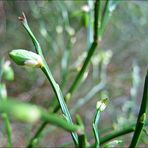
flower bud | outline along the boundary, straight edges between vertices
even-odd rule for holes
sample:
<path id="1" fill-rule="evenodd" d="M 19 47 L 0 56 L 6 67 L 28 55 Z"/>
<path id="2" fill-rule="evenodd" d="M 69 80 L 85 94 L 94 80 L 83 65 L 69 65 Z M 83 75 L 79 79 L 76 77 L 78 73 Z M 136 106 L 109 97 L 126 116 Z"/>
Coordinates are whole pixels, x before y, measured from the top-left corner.
<path id="1" fill-rule="evenodd" d="M 33 52 L 22 49 L 18 49 L 16 50 L 12 50 L 9 54 L 11 58 L 16 64 L 21 65 L 25 65 L 31 67 L 38 67 L 38 68 L 43 66 L 43 62 L 41 56 Z"/>
<path id="2" fill-rule="evenodd" d="M 106 107 L 108 104 L 108 99 L 106 98 L 107 99 L 103 99 L 97 102 L 96 108 L 100 110 L 101 111 L 103 111 Z"/>
<path id="3" fill-rule="evenodd" d="M 14 72 L 10 65 L 10 61 L 6 61 L 3 66 L 3 78 L 6 80 L 10 81 L 14 80 Z"/>
<path id="4" fill-rule="evenodd" d="M 18 119 L 22 121 L 33 123 L 39 120 L 41 116 L 41 112 L 40 111 L 37 107 L 32 105 L 33 106 L 30 106 L 18 104 L 15 108 L 14 107 L 11 113 L 14 115 L 12 116 L 14 116 Z"/>

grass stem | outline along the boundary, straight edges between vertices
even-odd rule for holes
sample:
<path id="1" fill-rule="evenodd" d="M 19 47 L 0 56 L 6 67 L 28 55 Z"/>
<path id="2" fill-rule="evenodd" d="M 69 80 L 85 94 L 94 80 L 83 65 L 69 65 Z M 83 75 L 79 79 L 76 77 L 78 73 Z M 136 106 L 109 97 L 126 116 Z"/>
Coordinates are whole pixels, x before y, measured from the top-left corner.
<path id="1" fill-rule="evenodd" d="M 140 109 L 138 117 L 135 131 L 130 145 L 130 148 L 135 148 L 137 145 L 140 139 L 141 135 L 146 119 L 146 115 L 148 103 L 148 72 L 147 72 L 145 80 L 144 89 L 143 96 Z"/>

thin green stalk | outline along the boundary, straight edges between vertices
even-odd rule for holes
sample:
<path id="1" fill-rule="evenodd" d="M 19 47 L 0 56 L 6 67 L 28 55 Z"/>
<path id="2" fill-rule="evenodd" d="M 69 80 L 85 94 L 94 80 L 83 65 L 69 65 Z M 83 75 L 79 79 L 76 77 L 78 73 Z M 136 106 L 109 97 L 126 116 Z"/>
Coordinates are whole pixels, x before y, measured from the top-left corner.
<path id="1" fill-rule="evenodd" d="M 0 61 L 0 84 L 2 80 L 3 70 L 4 59 L 3 57 Z"/>
<path id="2" fill-rule="evenodd" d="M 120 136 L 122 136 L 126 134 L 128 134 L 134 131 L 135 131 L 135 129 L 136 123 L 133 123 L 131 124 L 127 126 L 128 125 L 123 126 L 123 128 L 118 130 L 116 130 L 108 134 L 103 137 L 100 138 L 100 143 L 101 145 L 111 140 Z M 148 125 L 148 119 L 145 123 L 145 125 Z M 92 144 L 91 147 L 94 147 L 94 144 Z"/>
<path id="3" fill-rule="evenodd" d="M 77 125 L 70 123 L 63 118 L 55 114 L 51 113 L 50 114 L 47 112 L 42 108 L 35 105 L 31 105 L 26 103 L 19 102 L 21 101 L 3 100 L 5 101 L 0 101 L 0 112 L 5 112 L 7 114 L 11 114 L 11 116 L 16 118 L 17 119 L 21 121 L 32 123 L 34 123 L 40 120 L 47 122 L 60 127 L 66 130 L 67 131 L 81 131 L 81 127 Z"/>
<path id="4" fill-rule="evenodd" d="M 143 96 L 140 109 L 138 117 L 135 131 L 130 145 L 130 148 L 135 148 L 137 145 L 140 139 L 143 128 L 146 120 L 146 116 L 148 103 L 148 70 L 145 78 L 145 79 L 144 89 Z"/>
<path id="5" fill-rule="evenodd" d="M 48 123 L 49 122 L 43 122 L 40 127 L 39 127 L 37 131 L 30 140 L 27 146 L 27 148 L 30 148 L 34 146 L 34 140 L 36 144 L 37 141 L 38 143 L 38 140 L 40 136 L 41 133 L 45 127 Z"/>
<path id="6" fill-rule="evenodd" d="M 105 99 L 102 99 L 97 102 L 96 107 L 96 112 L 94 118 L 93 124 L 91 125 L 93 125 L 93 129 L 95 140 L 95 147 L 98 148 L 100 147 L 100 141 L 98 129 L 98 125 L 100 117 L 100 113 L 105 109 L 108 104 L 108 100 L 109 101 L 106 97 Z"/>
<path id="7" fill-rule="evenodd" d="M 66 104 L 63 97 L 62 93 L 58 84 L 56 83 L 51 74 L 48 67 L 46 66 L 41 68 L 43 69 L 42 70 L 52 85 L 54 91 L 58 99 L 59 105 L 67 121 L 70 121 L 68 122 L 72 123 L 71 115 L 70 114 Z M 76 133 L 72 133 L 72 136 L 74 141 L 77 146 L 78 143 L 78 138 Z"/>
<path id="8" fill-rule="evenodd" d="M 18 18 L 22 24 L 25 29 L 28 33 L 30 37 L 31 38 L 33 43 L 35 47 L 36 52 L 43 57 L 43 55 L 42 50 L 39 43 L 32 32 L 29 26 L 25 15 L 23 11 L 22 13 L 22 16 L 18 17 Z"/>
<path id="9" fill-rule="evenodd" d="M 61 90 L 59 86 L 55 81 L 50 71 L 45 59 L 44 58 L 42 51 L 42 50 L 39 43 L 33 34 L 27 22 L 27 20 L 25 15 L 23 12 L 22 17 L 19 17 L 19 19 L 22 23 L 24 27 L 30 36 L 35 47 L 37 53 L 41 56 L 42 56 L 43 61 L 44 63 L 42 68 L 41 68 L 44 73 L 49 81 L 56 96 L 59 103 L 59 105 L 67 121 L 70 121 L 68 122 L 72 123 L 72 120 L 68 109 L 63 96 Z M 77 145 L 78 143 L 78 138 L 77 134 L 72 132 L 71 134 L 75 144 Z M 29 143 L 29 147 L 30 146 L 33 144 Z"/>
<path id="10" fill-rule="evenodd" d="M 88 43 L 87 42 L 88 46 L 89 47 L 93 40 L 93 23 L 92 25 L 93 19 L 93 9 L 92 11 L 93 1 L 91 0 L 87 0 L 88 5 L 90 9 L 89 13 L 88 11 L 89 15 L 88 13 L 89 20 L 89 23 L 87 29 L 87 41 Z"/>
<path id="11" fill-rule="evenodd" d="M 99 148 L 100 143 L 98 129 L 98 124 L 100 116 L 100 109 L 97 109 L 93 123 L 93 130 L 95 138 L 95 147 L 98 148 Z"/>
<path id="12" fill-rule="evenodd" d="M 80 71 L 77 75 L 74 81 L 69 89 L 67 94 L 70 94 L 70 97 L 74 91 L 75 91 L 79 84 L 83 76 L 85 71 L 86 71 L 86 69 L 88 66 L 91 60 L 91 56 L 92 57 L 94 52 L 96 49 L 98 42 L 98 23 L 100 19 L 99 17 L 101 16 L 100 14 L 101 12 L 99 8 L 101 0 L 95 0 L 94 7 L 94 33 L 93 42 L 90 47 L 88 51 L 87 56 L 82 67 Z"/>
<path id="13" fill-rule="evenodd" d="M 78 148 L 86 148 L 86 139 L 84 134 L 80 134 L 78 137 L 79 144 Z"/>
<path id="14" fill-rule="evenodd" d="M 105 109 L 108 103 L 108 99 L 106 98 L 107 99 L 102 99 L 98 101 L 96 107 L 96 111 L 93 123 L 92 126 L 93 124 L 93 129 L 95 140 L 95 147 L 98 148 L 99 148 L 100 144 L 100 142 L 98 130 L 98 125 L 100 117 L 100 113 Z"/>
<path id="15" fill-rule="evenodd" d="M 128 134 L 134 131 L 135 130 L 134 126 L 136 125 L 134 124 L 133 124 L 129 126 L 120 130 L 116 130 L 111 133 L 106 135 L 106 136 L 100 138 L 100 143 L 101 145 L 117 137 L 122 136 L 126 134 Z"/>
<path id="16" fill-rule="evenodd" d="M 97 46 L 98 34 L 98 20 L 100 19 L 98 19 L 100 11 L 98 5 L 99 7 L 98 3 L 102 0 L 97 1 L 99 0 L 96 0 L 94 4 L 95 8 L 94 15 L 94 36 L 93 40 L 94 40 L 88 51 L 88 53 L 83 65 L 80 71 L 77 75 L 68 92 L 64 98 L 67 99 L 64 101 L 69 101 L 67 100 L 71 98 L 71 95 L 78 85 L 82 78 L 85 71 L 88 66 L 88 65 L 90 62 L 90 60 Z M 39 137 L 40 133 L 44 128 L 46 125 L 46 123 L 43 123 L 39 128 L 37 131 L 37 133 L 35 135 L 36 138 Z M 53 112 L 57 112 L 58 111 L 60 107 L 59 104 L 56 104 L 53 110 Z"/>
<path id="17" fill-rule="evenodd" d="M 71 95 L 78 86 L 80 82 L 87 67 L 90 62 L 90 60 L 97 46 L 97 43 L 95 42 L 93 42 L 88 52 L 87 56 L 83 65 L 83 66 L 78 74 L 75 79 L 73 83 L 72 84 L 72 85 L 68 91 L 68 93 L 66 93 Z"/>
<path id="18" fill-rule="evenodd" d="M 82 120 L 80 116 L 78 114 L 76 117 L 76 121 L 78 125 L 82 127 L 83 131 L 81 132 L 79 132 L 78 137 L 78 139 L 79 143 L 78 148 L 86 148 L 88 144 L 87 138 L 86 135 L 84 128 L 84 125 Z"/>
<path id="19" fill-rule="evenodd" d="M 10 122 L 6 113 L 2 113 L 2 117 L 4 121 L 4 123 L 6 130 L 8 141 L 7 147 L 11 148 L 12 146 L 12 130 L 10 124 Z"/>
<path id="20" fill-rule="evenodd" d="M 6 112 L 2 112 L 1 114 L 2 116 L 3 122 L 4 120 L 4 125 L 6 130 L 7 140 L 7 145 L 8 147 L 12 147 L 12 131 L 9 119 Z M 0 83 L 0 103 L 3 102 L 7 101 L 7 92 L 6 87 L 4 83 Z M 4 61 L 2 59 L 1 61 L 1 65 L 0 69 L 1 73 L 1 78 L 3 74 L 3 70 L 2 66 L 4 65 L 2 65 Z"/>
<path id="21" fill-rule="evenodd" d="M 120 1 L 116 0 L 106 0 L 103 12 L 102 16 L 101 25 L 100 31 L 99 33 L 99 37 L 100 41 L 103 35 L 107 24 L 113 11 L 114 11 L 116 7 Z"/>

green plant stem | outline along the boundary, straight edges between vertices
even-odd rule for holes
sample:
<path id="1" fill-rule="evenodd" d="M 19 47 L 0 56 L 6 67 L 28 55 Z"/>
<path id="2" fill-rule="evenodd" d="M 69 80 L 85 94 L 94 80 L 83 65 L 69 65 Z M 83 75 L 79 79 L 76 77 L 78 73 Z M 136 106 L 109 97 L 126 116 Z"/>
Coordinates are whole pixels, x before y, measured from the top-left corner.
<path id="1" fill-rule="evenodd" d="M 65 103 L 63 95 L 61 90 L 59 86 L 55 81 L 46 62 L 46 60 L 45 60 L 43 55 L 42 50 L 39 43 L 32 32 L 28 24 L 26 17 L 24 13 L 22 13 L 22 15 L 23 16 L 19 17 L 19 19 L 22 23 L 24 27 L 28 33 L 31 38 L 34 45 L 37 53 L 42 57 L 43 62 L 43 66 L 41 68 L 44 73 L 49 81 L 56 96 L 59 104 L 59 109 L 60 107 L 62 111 L 64 115 L 64 116 L 68 122 L 73 123 L 68 109 L 66 103 Z M 77 134 L 72 132 L 71 134 L 75 144 L 77 145 L 78 143 L 78 138 Z M 29 143 L 30 146 L 33 144 Z"/>
<path id="2" fill-rule="evenodd" d="M 84 128 L 84 125 L 82 120 L 80 116 L 78 114 L 76 117 L 76 121 L 78 125 L 82 127 L 83 131 L 81 132 L 79 132 L 78 137 L 78 139 L 79 143 L 78 148 L 86 148 L 88 143 L 86 135 Z"/>
<path id="3" fill-rule="evenodd" d="M 122 136 L 129 133 L 133 132 L 135 130 L 134 125 L 127 127 L 120 130 L 114 131 L 111 133 L 101 138 L 100 139 L 100 143 L 101 145 L 109 141 L 110 140 L 111 140 L 117 137 Z"/>
<path id="4" fill-rule="evenodd" d="M 90 60 L 97 46 L 97 42 L 93 42 L 89 50 L 88 51 L 87 56 L 82 67 L 80 71 L 76 77 L 70 88 L 71 89 L 69 89 L 67 94 L 68 94 L 72 95 L 74 91 L 74 89 L 75 91 L 78 86 L 82 78 L 87 67 L 90 62 Z"/>
<path id="5" fill-rule="evenodd" d="M 4 59 L 3 57 L 0 61 L 0 84 L 2 80 L 3 70 Z"/>
<path id="6" fill-rule="evenodd" d="M 34 141 L 38 141 L 40 135 L 43 130 L 48 123 L 49 122 L 43 122 L 40 127 L 39 127 L 37 131 L 30 140 L 27 146 L 27 148 L 30 148 L 34 146 Z"/>
<path id="7" fill-rule="evenodd" d="M 90 62 L 92 56 L 97 46 L 98 34 L 98 23 L 99 11 L 98 2 L 101 0 L 97 1 L 99 0 L 96 0 L 94 4 L 95 8 L 94 15 L 94 35 L 93 42 L 88 51 L 88 53 L 83 65 L 80 71 L 77 75 L 68 92 L 64 98 L 65 98 L 65 101 L 68 101 L 71 97 L 71 95 L 77 87 L 81 80 L 85 71 L 88 66 L 88 65 Z M 39 137 L 40 134 L 46 125 L 45 121 L 43 124 L 42 122 L 42 124 L 37 131 L 35 135 L 32 139 L 34 139 L 35 136 L 36 138 Z M 59 104 L 56 104 L 53 110 L 53 112 L 57 112 L 59 110 L 60 106 Z M 68 93 L 69 95 L 70 93 L 70 97 L 66 97 Z"/>
<path id="8" fill-rule="evenodd" d="M 130 145 L 130 148 L 135 148 L 137 146 L 138 142 L 139 141 L 141 136 L 142 130 L 144 126 L 146 118 L 146 115 L 148 103 L 148 70 L 146 76 L 145 80 L 144 89 L 143 96 L 140 109 L 138 117 L 135 131 Z"/>
<path id="9" fill-rule="evenodd" d="M 129 126 L 125 125 L 126 127 L 123 126 L 124 128 L 117 130 L 114 131 L 100 138 L 100 143 L 101 145 L 111 140 L 120 136 L 122 136 L 126 134 L 128 134 L 134 131 L 135 131 L 135 129 L 136 123 L 132 123 L 134 124 L 127 125 Z M 145 125 L 148 125 L 148 119 L 145 123 Z M 94 147 L 94 144 L 92 144 L 91 147 Z"/>
<path id="10" fill-rule="evenodd" d="M 51 74 L 50 70 L 49 70 L 48 66 L 44 65 L 46 66 L 41 68 L 44 73 L 48 79 L 50 83 L 51 84 L 54 91 L 58 99 L 59 105 L 63 113 L 66 118 L 66 120 L 70 122 L 71 124 L 72 122 L 71 116 L 69 112 L 69 111 L 65 102 L 61 91 L 59 86 L 55 81 Z M 78 143 L 78 138 L 76 133 L 72 133 L 72 136 L 74 141 L 77 146 Z"/>
<path id="11" fill-rule="evenodd" d="M 115 138 L 128 134 L 134 131 L 135 131 L 135 129 L 136 123 L 132 123 L 134 124 L 131 124 L 127 126 L 127 123 L 124 127 L 123 125 L 124 128 L 118 130 L 114 130 L 114 131 L 102 137 L 100 137 L 100 144 L 102 145 L 107 142 Z M 71 142 L 67 143 L 67 144 L 68 145 L 64 144 L 63 143 L 63 147 L 66 145 L 67 146 L 71 146 L 69 145 L 73 143 Z M 90 148 L 94 148 L 95 146 L 95 144 L 92 144 L 90 147 Z M 145 125 L 146 126 L 148 126 L 148 120 L 146 120 Z M 111 127 L 110 129 L 112 129 Z"/>
<path id="12" fill-rule="evenodd" d="M 100 111 L 101 110 L 97 109 L 93 123 L 93 130 L 95 138 L 95 147 L 98 148 L 99 148 L 100 143 L 98 130 L 97 126 L 98 128 L 98 124 L 100 116 Z"/>
<path id="13" fill-rule="evenodd" d="M 106 0 L 103 12 L 102 17 L 102 18 L 101 22 L 100 27 L 101 28 L 99 32 L 99 39 L 101 39 L 105 29 L 105 27 L 109 19 L 109 12 L 108 8 L 109 4 L 109 0 Z"/>
<path id="14" fill-rule="evenodd" d="M 80 82 L 83 76 L 85 71 L 86 71 L 86 67 L 87 68 L 89 63 L 90 63 L 91 58 L 96 48 L 98 43 L 97 44 L 98 40 L 98 20 L 100 20 L 99 18 L 101 10 L 100 12 L 99 9 L 99 8 L 101 0 L 96 0 L 94 4 L 94 33 L 93 42 L 90 47 L 88 51 L 87 56 L 82 67 L 80 71 L 77 75 L 69 90 L 68 91 L 67 95 L 68 94 L 72 95 L 72 94 L 76 89 L 78 86 L 78 85 Z"/>
<path id="15" fill-rule="evenodd" d="M 19 101 L 6 100 L 4 101 L 0 101 L 0 112 L 4 112 L 6 114 L 11 114 L 11 116 L 16 118 L 17 119 L 21 121 L 32 123 L 33 123 L 41 119 L 41 120 L 52 124 L 60 127 L 68 131 L 75 131 L 80 130 L 81 132 L 81 127 L 77 125 L 70 123 L 63 118 L 55 114 L 46 112 L 43 108 L 34 105 L 26 104 L 28 103 L 23 103 Z M 4 117 L 6 118 L 5 114 Z"/>
<path id="16" fill-rule="evenodd" d="M 2 113 L 2 118 L 3 118 L 6 130 L 8 140 L 8 144 L 7 145 L 9 148 L 12 147 L 12 131 L 8 117 L 6 113 Z"/>

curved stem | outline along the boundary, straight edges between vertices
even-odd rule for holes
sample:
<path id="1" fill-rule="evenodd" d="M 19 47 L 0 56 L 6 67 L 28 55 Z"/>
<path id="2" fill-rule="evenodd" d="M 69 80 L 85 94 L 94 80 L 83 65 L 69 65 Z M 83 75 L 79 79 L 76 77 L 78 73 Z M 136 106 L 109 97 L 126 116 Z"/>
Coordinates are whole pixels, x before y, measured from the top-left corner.
<path id="1" fill-rule="evenodd" d="M 124 128 L 120 130 L 114 131 L 111 133 L 105 136 L 100 139 L 100 144 L 104 144 L 104 143 L 108 142 L 108 141 L 120 136 L 122 136 L 129 133 L 133 132 L 135 130 L 134 125 L 135 127 L 135 124 L 126 128 Z"/>
<path id="2" fill-rule="evenodd" d="M 103 137 L 100 138 L 100 143 L 101 145 L 111 140 L 120 136 L 122 136 L 126 134 L 128 134 L 134 131 L 135 131 L 135 129 L 136 123 L 132 123 L 134 124 L 127 125 L 129 126 L 125 125 L 127 127 L 121 128 L 123 129 L 116 130 L 108 134 Z M 145 123 L 146 127 L 148 124 L 148 119 Z M 91 147 L 94 147 L 94 144 L 92 144 Z"/>

